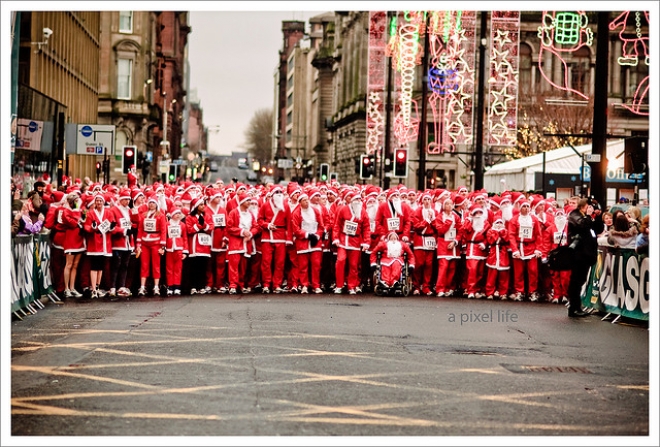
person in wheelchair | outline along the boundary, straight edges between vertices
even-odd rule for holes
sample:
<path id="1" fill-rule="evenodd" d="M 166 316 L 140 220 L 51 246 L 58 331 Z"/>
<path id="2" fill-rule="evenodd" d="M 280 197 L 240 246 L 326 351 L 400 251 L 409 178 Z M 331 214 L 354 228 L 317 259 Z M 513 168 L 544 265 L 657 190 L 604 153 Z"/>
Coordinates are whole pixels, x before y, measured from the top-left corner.
<path id="1" fill-rule="evenodd" d="M 408 243 L 400 241 L 398 235 L 395 231 L 391 231 L 388 235 L 386 240 L 379 242 L 372 252 L 370 258 L 370 265 L 375 274 L 375 291 L 378 295 L 393 292 L 399 292 L 406 297 L 410 289 L 410 278 L 413 272 L 415 265 L 415 257 Z"/>

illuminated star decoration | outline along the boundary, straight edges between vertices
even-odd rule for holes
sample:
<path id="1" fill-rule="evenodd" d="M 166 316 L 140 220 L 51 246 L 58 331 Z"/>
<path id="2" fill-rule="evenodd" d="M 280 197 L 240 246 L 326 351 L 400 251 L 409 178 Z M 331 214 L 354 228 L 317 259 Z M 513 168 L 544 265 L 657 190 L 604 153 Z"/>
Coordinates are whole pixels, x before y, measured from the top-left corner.
<path id="1" fill-rule="evenodd" d="M 514 146 L 517 139 L 517 107 L 518 85 L 520 13 L 516 11 L 492 11 L 491 16 L 491 39 L 489 88 L 487 122 L 488 126 L 488 144 L 492 146 Z"/>

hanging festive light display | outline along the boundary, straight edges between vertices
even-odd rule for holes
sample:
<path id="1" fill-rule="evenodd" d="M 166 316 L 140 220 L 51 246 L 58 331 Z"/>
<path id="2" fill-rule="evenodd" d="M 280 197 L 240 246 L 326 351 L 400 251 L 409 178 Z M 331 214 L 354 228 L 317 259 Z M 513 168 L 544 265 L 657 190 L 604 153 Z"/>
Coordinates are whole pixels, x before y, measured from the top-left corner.
<path id="1" fill-rule="evenodd" d="M 648 66 L 649 64 L 649 55 L 648 51 L 649 35 L 643 32 L 644 29 L 648 30 L 649 26 L 649 11 L 624 11 L 609 23 L 609 30 L 621 29 L 618 35 L 622 43 L 622 55 L 616 60 L 620 65 L 635 67 L 641 62 Z M 648 93 L 650 85 L 650 78 L 649 75 L 640 80 L 635 89 L 631 103 L 626 103 L 621 106 L 638 115 L 648 116 Z M 634 29 L 634 33 L 630 33 L 629 29 Z M 642 110 L 645 105 L 647 110 Z"/>
<path id="2" fill-rule="evenodd" d="M 514 146 L 517 139 L 517 112 L 519 53 L 520 11 L 492 11 L 491 16 L 491 42 L 488 84 L 489 88 L 487 116 L 488 144 L 492 146 Z"/>
<path id="3" fill-rule="evenodd" d="M 538 61 L 539 70 L 544 79 L 555 88 L 575 94 L 585 100 L 589 99 L 586 93 L 572 87 L 569 78 L 570 71 L 565 57 L 572 54 L 584 46 L 591 46 L 593 42 L 593 32 L 588 26 L 588 19 L 585 11 L 567 12 L 544 11 L 542 15 L 542 24 L 538 29 L 538 35 L 540 42 Z M 561 80 L 553 81 L 554 77 L 551 71 L 553 66 L 558 63 L 562 69 Z"/>
<path id="4" fill-rule="evenodd" d="M 367 124 L 366 153 L 371 154 L 377 153 L 384 145 L 384 129 L 385 125 L 384 108 L 385 83 L 387 66 L 385 55 L 387 43 L 387 16 L 385 11 L 371 11 L 369 15 L 369 56 L 367 86 L 367 101 L 366 120 Z"/>

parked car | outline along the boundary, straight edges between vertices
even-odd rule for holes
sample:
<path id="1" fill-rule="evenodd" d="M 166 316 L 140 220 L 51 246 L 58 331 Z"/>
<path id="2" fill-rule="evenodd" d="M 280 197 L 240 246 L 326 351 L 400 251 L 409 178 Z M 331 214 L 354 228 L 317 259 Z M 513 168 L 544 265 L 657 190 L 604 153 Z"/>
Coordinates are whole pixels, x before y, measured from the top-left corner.
<path id="1" fill-rule="evenodd" d="M 218 172 L 218 163 L 214 161 L 211 161 L 209 167 L 211 172 Z"/>

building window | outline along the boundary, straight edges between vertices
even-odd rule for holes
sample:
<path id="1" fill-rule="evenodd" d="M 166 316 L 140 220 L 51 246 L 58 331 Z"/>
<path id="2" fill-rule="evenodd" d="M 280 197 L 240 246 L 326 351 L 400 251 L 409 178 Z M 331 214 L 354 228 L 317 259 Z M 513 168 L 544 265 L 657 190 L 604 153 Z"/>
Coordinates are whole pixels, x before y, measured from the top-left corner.
<path id="1" fill-rule="evenodd" d="M 531 47 L 527 44 L 521 42 L 519 50 L 519 92 L 525 95 L 532 94 L 534 90 L 532 84 L 532 71 L 534 64 L 533 64 Z"/>
<path id="2" fill-rule="evenodd" d="M 117 99 L 131 99 L 132 60 L 128 59 L 118 59 L 117 92 Z"/>
<path id="3" fill-rule="evenodd" d="M 582 47 L 573 53 L 571 68 L 571 88 L 589 95 L 591 90 L 590 85 L 590 53 L 587 47 Z"/>
<path id="4" fill-rule="evenodd" d="M 133 33 L 133 11 L 119 11 L 119 32 L 124 33 Z"/>

